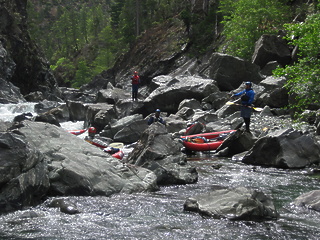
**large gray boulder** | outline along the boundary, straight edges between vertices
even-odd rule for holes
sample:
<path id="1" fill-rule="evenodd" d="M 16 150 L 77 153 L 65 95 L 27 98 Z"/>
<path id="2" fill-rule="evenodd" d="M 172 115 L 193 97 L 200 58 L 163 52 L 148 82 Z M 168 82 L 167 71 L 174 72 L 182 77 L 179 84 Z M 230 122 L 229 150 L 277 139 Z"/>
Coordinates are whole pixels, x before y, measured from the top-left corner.
<path id="1" fill-rule="evenodd" d="M 199 77 L 187 76 L 178 76 L 170 78 L 172 79 L 154 90 L 144 101 L 144 108 L 147 113 L 152 113 L 157 108 L 161 108 L 161 111 L 170 112 L 176 112 L 179 107 L 180 102 L 186 99 L 195 99 L 200 101 L 204 98 L 210 94 L 215 92 L 219 92 L 218 88 L 215 81 L 210 79 L 204 79 Z"/>
<path id="2" fill-rule="evenodd" d="M 98 92 L 96 102 L 104 102 L 110 104 L 114 104 L 120 100 L 123 99 L 131 99 L 131 91 L 128 91 L 123 89 L 112 87 L 110 83 L 109 85 L 110 87 L 106 89 L 103 89 Z"/>
<path id="3" fill-rule="evenodd" d="M 271 167 L 286 168 L 302 168 L 320 162 L 320 149 L 316 142 L 313 138 L 308 135 L 304 134 L 300 131 L 295 130 L 291 129 L 282 129 L 270 133 L 263 137 L 257 140 L 254 145 L 244 157 L 242 161 L 243 163 L 257 165 L 262 165 Z"/>
<path id="4" fill-rule="evenodd" d="M 117 119 L 117 115 L 115 110 L 114 105 L 109 104 L 105 103 L 97 103 L 93 104 L 87 104 L 85 105 L 86 113 L 84 126 L 94 126 L 97 130 L 99 132 L 107 125 L 111 123 L 115 119 Z"/>
<path id="5" fill-rule="evenodd" d="M 129 193 L 134 192 L 154 190 L 157 188 L 155 175 L 151 171 L 141 168 L 132 169 L 98 148 L 54 125 L 38 122 L 24 121 L 22 126 L 17 130 L 20 134 L 24 135 L 29 145 L 39 151 L 48 160 L 48 165 L 50 184 L 50 188 L 47 194 L 54 195 L 91 195 L 89 196 L 101 195 L 108 196 L 115 193 L 124 192 Z"/>
<path id="6" fill-rule="evenodd" d="M 199 59 L 192 59 L 187 62 L 175 71 L 169 75 L 176 76 L 180 74 L 186 75 L 197 75 L 206 78 L 212 79 L 216 81 L 218 86 L 221 91 L 228 91 L 232 90 L 236 88 L 243 82 L 250 81 L 255 83 L 259 83 L 262 79 L 262 77 L 259 72 L 260 70 L 259 66 L 245 60 L 225 54 L 208 52 L 207 54 Z"/>
<path id="7" fill-rule="evenodd" d="M 286 83 L 286 79 L 284 78 L 267 77 L 267 78 L 260 82 L 260 86 L 264 87 L 264 89 L 256 98 L 254 103 L 258 106 L 264 106 L 266 105 L 271 107 L 272 108 L 282 108 L 288 105 L 288 91 L 284 86 Z"/>
<path id="8" fill-rule="evenodd" d="M 157 122 L 150 125 L 142 135 L 135 148 L 128 156 L 128 162 L 132 164 L 146 168 L 154 172 L 157 177 L 157 182 L 159 185 L 178 184 L 196 183 L 198 176 L 196 169 L 188 164 L 186 160 L 186 155 L 182 153 L 180 149 L 182 146 L 179 142 L 175 141 L 167 131 L 165 126 L 162 124 Z"/>
<path id="9" fill-rule="evenodd" d="M 147 122 L 146 120 L 139 120 L 128 125 L 123 128 L 114 135 L 114 141 L 118 141 L 127 144 L 133 143 L 139 140 L 142 134 L 147 128 L 148 127 Z"/>
<path id="10" fill-rule="evenodd" d="M 47 167 L 47 159 L 35 146 L 29 145 L 24 136 L 11 132 L 2 133 L 0 135 L 0 162 L 1 166 L 0 171 L 0 184 L 1 188 L 0 193 L 0 212 L 15 210 L 20 209 L 26 206 L 31 206 L 40 203 L 42 198 L 47 192 L 50 186 L 49 183 L 49 179 Z"/>
<path id="11" fill-rule="evenodd" d="M 252 62 L 256 64 L 261 67 L 261 69 L 269 62 L 273 61 L 277 61 L 280 65 L 284 66 L 289 64 L 291 61 L 291 52 L 285 40 L 281 37 L 275 36 L 277 35 L 271 35 L 265 34 L 260 37 L 260 38 L 256 43 L 254 53 L 252 57 Z"/>
<path id="12" fill-rule="evenodd" d="M 216 151 L 217 153 L 218 151 L 219 155 L 227 156 L 231 156 L 247 151 L 252 148 L 257 139 L 256 138 L 253 134 L 247 132 L 242 129 L 238 129 L 237 131 L 229 135 L 224 141 L 217 149 Z"/>
<path id="13" fill-rule="evenodd" d="M 273 220 L 277 218 L 278 214 L 271 198 L 267 196 L 262 192 L 242 187 L 232 189 L 220 189 L 201 195 L 189 198 L 188 198 L 184 204 L 184 210 L 197 212 L 203 215 L 215 218 L 226 218 L 232 220 L 260 221 L 267 220 Z"/>
<path id="14" fill-rule="evenodd" d="M 316 210 L 314 211 L 320 212 L 320 190 L 314 190 L 309 192 L 308 192 L 301 195 L 297 198 L 295 199 L 294 204 L 298 206 L 305 207 L 309 209 Z"/>
<path id="15" fill-rule="evenodd" d="M 117 141 L 122 141 L 128 143 L 132 143 L 138 140 L 140 137 L 143 131 L 148 127 L 147 122 L 148 121 L 144 120 L 142 115 L 140 114 L 135 114 L 133 115 L 127 116 L 112 122 L 104 127 L 104 128 L 100 134 L 102 136 L 108 137 L 113 139 L 117 134 Z"/>

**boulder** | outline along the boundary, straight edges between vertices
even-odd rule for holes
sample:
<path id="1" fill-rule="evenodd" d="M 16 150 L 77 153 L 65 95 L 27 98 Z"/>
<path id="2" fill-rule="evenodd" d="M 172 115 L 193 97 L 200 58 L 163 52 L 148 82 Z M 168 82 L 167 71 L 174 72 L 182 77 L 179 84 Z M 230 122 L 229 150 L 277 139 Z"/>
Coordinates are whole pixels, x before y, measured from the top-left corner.
<path id="1" fill-rule="evenodd" d="M 135 142 L 139 140 L 142 134 L 147 128 L 148 126 L 146 120 L 141 120 L 133 122 L 132 123 L 124 127 L 115 134 L 113 139 L 116 141 L 122 142 L 126 144 L 134 143 Z"/>
<path id="2" fill-rule="evenodd" d="M 67 101 L 66 103 L 68 108 L 70 117 L 70 121 L 84 121 L 85 119 L 86 113 L 86 109 L 85 104 L 79 101 Z"/>
<path id="3" fill-rule="evenodd" d="M 232 189 L 220 189 L 212 191 L 208 193 L 193 197 L 187 199 L 184 204 L 184 210 L 197 212 L 203 215 L 215 218 L 226 218 L 230 220 L 260 221 L 277 219 L 278 215 L 272 199 L 262 192 L 242 187 Z"/>
<path id="4" fill-rule="evenodd" d="M 85 126 L 92 126 L 96 128 L 98 133 L 99 132 L 107 125 L 115 119 L 117 119 L 117 115 L 113 105 L 105 103 L 98 103 L 94 104 L 86 104 L 85 107 L 86 116 L 85 117 Z"/>
<path id="5" fill-rule="evenodd" d="M 260 86 L 264 87 L 264 89 L 259 95 L 258 93 L 254 103 L 254 104 L 258 106 L 263 106 L 267 105 L 273 108 L 282 108 L 288 105 L 288 91 L 284 86 L 286 82 L 286 79 L 282 78 L 268 77 L 259 83 Z"/>
<path id="6" fill-rule="evenodd" d="M 50 200 L 47 204 L 48 207 L 57 208 L 59 208 L 60 211 L 67 214 L 75 214 L 80 213 L 76 204 L 66 199 L 62 198 L 57 198 Z"/>
<path id="7" fill-rule="evenodd" d="M 47 165 L 47 158 L 34 146 L 30 145 L 24 136 L 11 132 L 0 133 L 0 162 L 1 166 L 0 171 L 0 184 L 1 188 L 0 193 L 0 211 L 3 212 L 21 209 L 27 206 L 32 206 L 40 203 L 42 198 L 45 196 L 50 186 Z"/>
<path id="8" fill-rule="evenodd" d="M 0 102 L 1 104 L 16 103 L 23 102 L 27 101 L 25 99 L 20 92 L 19 88 L 18 88 L 12 84 L 13 83 L 8 82 L 0 77 Z"/>
<path id="9" fill-rule="evenodd" d="M 166 127 L 162 124 L 157 122 L 152 124 L 145 130 L 133 151 L 129 154 L 128 159 L 129 163 L 146 168 L 154 172 L 157 177 L 157 183 L 160 185 L 181 184 L 196 183 L 198 176 L 196 169 L 188 164 L 186 160 L 186 155 L 180 151 L 181 145 L 179 142 L 174 140 L 167 132 Z"/>
<path id="10" fill-rule="evenodd" d="M 208 52 L 207 54 L 199 59 L 192 59 L 180 67 L 169 75 L 176 76 L 182 74 L 186 76 L 191 74 L 191 76 L 196 75 L 200 76 L 204 78 L 212 79 L 216 81 L 218 86 L 221 91 L 228 91 L 232 90 L 236 88 L 243 82 L 250 81 L 254 83 L 259 83 L 262 79 L 259 66 L 245 60 L 225 54 L 213 52 Z"/>
<path id="11" fill-rule="evenodd" d="M 273 75 L 273 70 L 278 69 L 276 68 L 280 67 L 279 63 L 276 61 L 273 61 L 269 62 L 262 68 L 260 72 L 261 72 L 262 75 L 271 76 Z"/>
<path id="12" fill-rule="evenodd" d="M 141 114 L 135 114 L 133 115 L 127 116 L 120 119 L 116 121 L 111 122 L 110 124 L 106 125 L 100 134 L 100 136 L 103 136 L 108 137 L 113 139 L 114 138 L 116 134 L 124 129 L 132 129 L 132 133 L 137 135 L 134 141 L 130 142 L 131 143 L 137 141 L 140 137 L 143 131 L 148 127 L 147 122 L 147 120 L 144 120 Z M 142 128 L 136 128 L 135 130 L 135 123 L 140 122 L 139 126 L 142 125 Z M 119 139 L 121 135 L 123 136 L 123 134 L 119 134 Z"/>
<path id="13" fill-rule="evenodd" d="M 99 102 L 104 102 L 110 104 L 114 104 L 120 100 L 123 99 L 131 99 L 131 91 L 124 90 L 119 88 L 117 88 L 111 87 L 113 88 L 103 89 L 98 92 L 96 102 L 101 103 Z"/>
<path id="14" fill-rule="evenodd" d="M 316 210 L 314 211 L 320 212 L 320 190 L 314 190 L 309 192 L 308 192 L 301 195 L 297 198 L 295 199 L 294 204 L 298 206 L 305 207 L 309 209 Z"/>
<path id="15" fill-rule="evenodd" d="M 47 194 L 52 196 L 59 195 L 65 196 L 70 195 L 97 196 L 95 195 L 109 196 L 113 194 L 122 192 L 127 193 L 135 192 L 152 191 L 157 190 L 156 179 L 154 173 L 146 169 L 138 167 L 134 170 L 125 164 L 121 163 L 119 160 L 104 152 L 99 148 L 69 133 L 63 129 L 47 123 L 24 121 L 16 131 L 21 135 L 25 136 L 26 140 L 30 146 L 38 150 L 48 161 L 48 168 L 49 173 L 45 175 L 49 177 L 50 185 Z M 44 175 L 47 171 L 42 171 Z"/>
<path id="16" fill-rule="evenodd" d="M 94 94 L 86 93 L 78 89 L 72 88 L 62 87 L 58 88 L 60 89 L 63 100 L 67 102 L 70 101 L 80 102 L 85 103 L 94 103 L 96 99 L 96 95 Z"/>
<path id="17" fill-rule="evenodd" d="M 256 42 L 255 47 L 255 49 L 252 58 L 252 62 L 257 65 L 260 66 L 261 69 L 265 67 L 266 64 L 272 61 L 277 61 L 280 65 L 284 66 L 290 64 L 291 60 L 291 52 L 285 40 L 281 37 L 274 35 L 265 34 L 260 37 L 260 39 Z"/>
<path id="18" fill-rule="evenodd" d="M 204 79 L 199 77 L 187 76 L 177 76 L 174 78 L 172 80 L 154 90 L 144 101 L 144 107 L 147 113 L 154 112 L 154 109 L 161 107 L 161 111 L 172 113 L 176 112 L 179 107 L 180 102 L 186 99 L 195 99 L 200 101 L 204 98 L 210 94 L 216 92 L 220 92 L 216 85 L 216 82 L 210 79 Z"/>
<path id="19" fill-rule="evenodd" d="M 202 104 L 206 103 L 210 103 L 213 109 L 217 110 L 224 106 L 225 103 L 230 99 L 230 95 L 229 95 L 225 92 L 216 92 L 209 95 L 203 99 L 202 100 Z"/>
<path id="20" fill-rule="evenodd" d="M 31 92 L 23 97 L 27 100 L 25 101 L 32 102 L 40 102 L 44 100 L 44 98 L 43 93 L 39 91 L 34 91 L 36 92 Z"/>
<path id="21" fill-rule="evenodd" d="M 224 141 L 215 151 L 219 153 L 222 150 L 227 148 L 228 150 L 227 152 L 223 150 L 223 156 L 231 156 L 247 151 L 252 148 L 257 139 L 255 138 L 253 134 L 247 132 L 241 129 L 239 129 L 234 133 L 229 135 Z"/>
<path id="22" fill-rule="evenodd" d="M 185 120 L 190 120 L 195 113 L 195 111 L 191 108 L 187 107 L 183 107 L 179 109 L 175 114 L 178 118 Z"/>
<path id="23" fill-rule="evenodd" d="M 320 148 L 312 137 L 308 135 L 304 134 L 300 131 L 295 130 L 291 129 L 281 129 L 269 133 L 265 136 L 257 140 L 254 145 L 243 158 L 242 162 L 247 164 L 260 165 L 272 167 L 285 168 L 303 168 L 319 162 Z"/>
<path id="24" fill-rule="evenodd" d="M 193 109 L 202 109 L 201 106 L 200 102 L 198 100 L 194 99 L 186 99 L 181 102 L 180 103 L 178 109 L 181 109 L 183 107 L 187 107 Z"/>

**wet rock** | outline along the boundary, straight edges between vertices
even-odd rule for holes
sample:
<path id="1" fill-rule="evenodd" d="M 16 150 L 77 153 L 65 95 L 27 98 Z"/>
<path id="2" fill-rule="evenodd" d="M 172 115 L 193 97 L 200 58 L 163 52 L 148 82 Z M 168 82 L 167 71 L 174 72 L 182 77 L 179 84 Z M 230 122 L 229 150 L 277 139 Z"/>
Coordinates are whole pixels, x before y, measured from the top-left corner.
<path id="1" fill-rule="evenodd" d="M 189 198 L 184 202 L 184 210 L 198 212 L 199 214 L 215 218 L 226 218 L 232 220 L 261 221 L 277 219 L 278 215 L 273 202 L 271 198 L 267 196 L 262 192 L 242 187 L 232 189 L 218 189 L 205 194 Z"/>
<path id="2" fill-rule="evenodd" d="M 75 203 L 71 202 L 66 199 L 53 199 L 49 204 L 48 202 L 48 207 L 59 208 L 61 212 L 68 214 L 75 214 L 80 213 L 80 212 L 77 207 Z"/>
<path id="3" fill-rule="evenodd" d="M 294 204 L 298 206 L 304 207 L 320 212 L 320 190 L 314 190 L 303 194 L 297 198 L 295 199 Z"/>

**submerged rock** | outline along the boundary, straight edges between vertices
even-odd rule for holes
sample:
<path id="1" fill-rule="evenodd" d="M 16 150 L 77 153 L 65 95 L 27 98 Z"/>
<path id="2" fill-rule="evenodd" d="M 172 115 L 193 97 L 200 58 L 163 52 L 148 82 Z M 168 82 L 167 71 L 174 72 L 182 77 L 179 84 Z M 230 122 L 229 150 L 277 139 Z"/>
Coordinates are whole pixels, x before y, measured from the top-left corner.
<path id="1" fill-rule="evenodd" d="M 54 199 L 48 204 L 48 208 L 49 207 L 59 208 L 61 212 L 68 214 L 75 214 L 80 213 L 80 212 L 77 207 L 75 203 L 71 202 L 66 199 Z"/>
<path id="2" fill-rule="evenodd" d="M 187 211 L 192 211 L 197 212 L 204 215 L 215 218 L 227 218 L 231 220 L 259 221 L 277 219 L 278 215 L 273 202 L 271 198 L 267 196 L 262 192 L 242 187 L 232 189 L 223 189 L 215 190 L 211 192 L 201 195 L 189 198 L 184 204 L 184 209 Z"/>
<path id="3" fill-rule="evenodd" d="M 320 212 L 320 190 L 315 190 L 303 194 L 297 198 L 295 199 L 294 204 L 298 206 L 306 207 L 309 209 L 316 210 L 314 211 Z"/>

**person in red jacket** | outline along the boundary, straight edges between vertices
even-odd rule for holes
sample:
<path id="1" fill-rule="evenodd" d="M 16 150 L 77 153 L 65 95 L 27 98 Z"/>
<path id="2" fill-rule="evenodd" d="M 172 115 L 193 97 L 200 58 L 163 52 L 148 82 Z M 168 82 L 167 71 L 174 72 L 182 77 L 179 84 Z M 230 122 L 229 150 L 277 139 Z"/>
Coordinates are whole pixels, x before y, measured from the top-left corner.
<path id="1" fill-rule="evenodd" d="M 134 76 L 133 74 L 131 78 L 132 84 L 132 101 L 137 100 L 135 101 L 139 100 L 137 98 L 140 81 L 140 78 L 137 71 L 134 71 Z"/>

